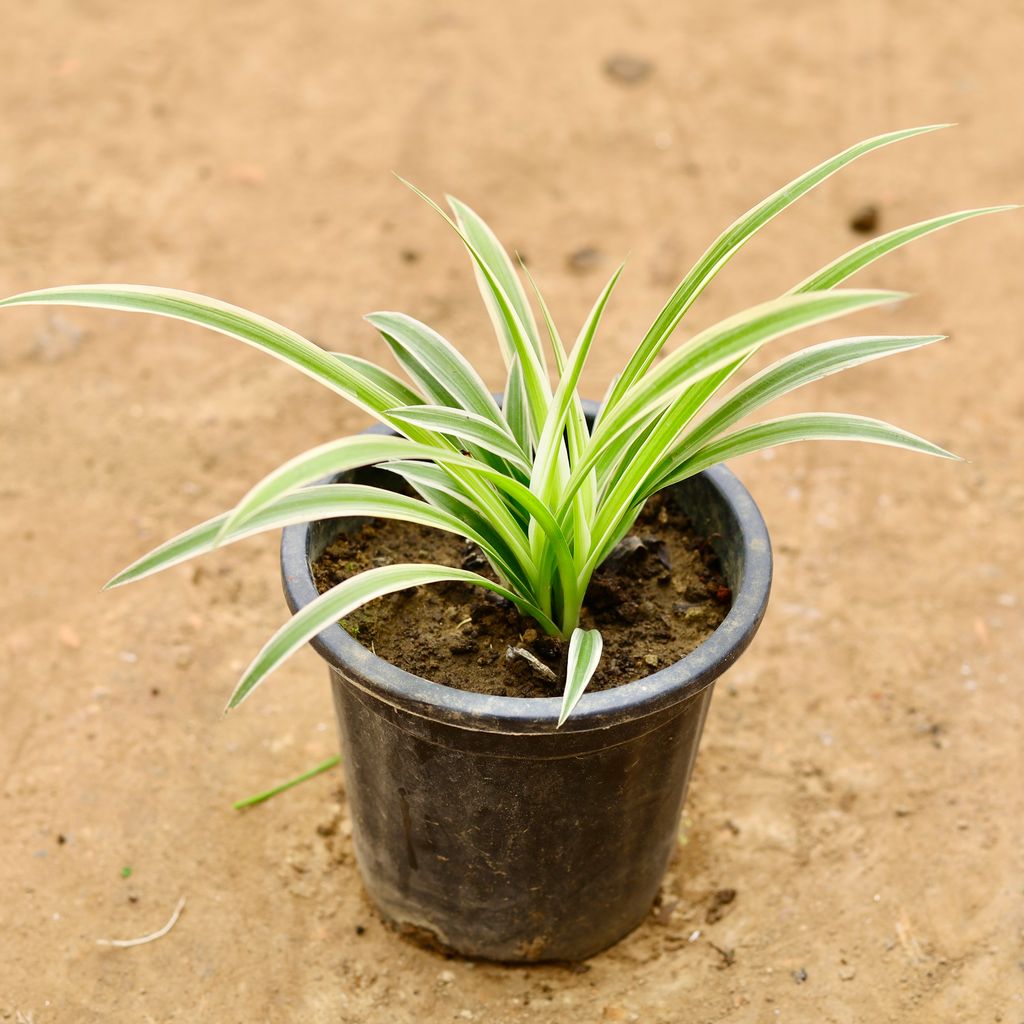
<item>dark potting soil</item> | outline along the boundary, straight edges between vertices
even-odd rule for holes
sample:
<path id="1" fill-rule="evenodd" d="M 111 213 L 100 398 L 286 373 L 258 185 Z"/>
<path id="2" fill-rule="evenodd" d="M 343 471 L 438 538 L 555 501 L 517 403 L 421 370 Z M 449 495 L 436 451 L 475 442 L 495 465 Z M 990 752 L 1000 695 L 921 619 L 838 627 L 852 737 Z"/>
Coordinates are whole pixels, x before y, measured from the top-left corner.
<path id="1" fill-rule="evenodd" d="M 731 594 L 709 541 L 699 535 L 672 502 L 658 495 L 650 499 L 631 532 L 593 577 L 587 593 L 582 625 L 601 629 L 605 652 L 588 690 L 607 689 L 648 675 L 690 653 L 718 627 L 730 608 Z M 412 673 L 449 686 L 482 693 L 524 697 L 548 697 L 561 693 L 560 671 L 565 643 L 548 635 L 501 597 L 467 583 L 438 583 L 383 597 L 351 613 L 341 625 L 378 655 Z M 432 562 L 466 568 L 495 578 L 476 545 L 456 536 L 403 522 L 375 520 L 338 536 L 312 568 L 320 593 L 364 569 L 397 562 Z"/>

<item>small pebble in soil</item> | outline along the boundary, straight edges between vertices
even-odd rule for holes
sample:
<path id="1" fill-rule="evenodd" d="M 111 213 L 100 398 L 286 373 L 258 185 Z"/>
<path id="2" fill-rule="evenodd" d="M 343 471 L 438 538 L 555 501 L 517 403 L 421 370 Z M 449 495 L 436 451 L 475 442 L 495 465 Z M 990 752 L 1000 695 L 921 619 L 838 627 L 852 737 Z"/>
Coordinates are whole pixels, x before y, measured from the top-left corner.
<path id="1" fill-rule="evenodd" d="M 707 923 L 714 923 L 720 920 L 724 916 L 724 912 L 723 908 L 731 904 L 735 901 L 737 894 L 736 890 L 732 888 L 723 888 L 715 892 L 711 898 L 710 905 L 706 913 L 705 919 Z"/>
<path id="2" fill-rule="evenodd" d="M 366 927 L 361 924 L 357 924 L 354 929 L 356 936 L 363 936 L 366 932 Z"/>
<path id="3" fill-rule="evenodd" d="M 858 233 L 867 234 L 875 233 L 879 225 L 879 208 L 873 203 L 866 203 L 856 209 L 850 218 L 849 223 L 850 229 Z"/>
<path id="4" fill-rule="evenodd" d="M 850 981 L 854 979 L 856 975 L 856 972 L 854 967 L 850 965 L 841 965 L 838 970 L 838 977 L 843 981 Z"/>
<path id="5" fill-rule="evenodd" d="M 575 273 L 586 273 L 596 268 L 601 261 L 601 251 L 595 247 L 589 245 L 578 248 L 567 255 L 566 260 L 568 268 Z"/>
<path id="6" fill-rule="evenodd" d="M 603 64 L 604 73 L 611 79 L 621 84 L 628 85 L 638 84 L 649 77 L 653 69 L 653 63 L 645 58 L 634 55 L 622 53 L 615 53 L 606 58 Z"/>
<path id="7" fill-rule="evenodd" d="M 793 971 L 792 974 L 794 980 L 797 984 L 801 984 L 808 980 L 808 973 L 804 968 L 800 968 Z"/>

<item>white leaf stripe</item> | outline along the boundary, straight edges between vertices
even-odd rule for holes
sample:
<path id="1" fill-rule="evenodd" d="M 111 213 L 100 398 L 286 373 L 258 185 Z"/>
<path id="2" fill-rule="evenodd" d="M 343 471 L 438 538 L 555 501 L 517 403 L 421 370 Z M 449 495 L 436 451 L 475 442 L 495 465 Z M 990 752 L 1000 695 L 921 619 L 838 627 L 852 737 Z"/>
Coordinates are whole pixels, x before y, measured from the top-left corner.
<path id="1" fill-rule="evenodd" d="M 582 575 L 590 573 L 604 560 L 606 550 L 610 550 L 610 538 L 620 536 L 619 524 L 623 517 L 622 510 L 633 506 L 651 474 L 651 467 L 658 464 L 668 446 L 699 409 L 747 357 L 730 363 L 685 389 L 666 411 L 654 421 L 650 430 L 644 429 L 641 433 L 642 441 L 638 445 L 635 441 L 618 470 L 608 481 L 609 488 L 603 497 L 593 530 L 594 537 L 588 557 L 583 564 Z"/>
<path id="2" fill-rule="evenodd" d="M 557 628 L 518 594 L 473 572 L 435 564 L 425 563 L 389 565 L 369 570 L 354 576 L 322 594 L 299 611 L 269 640 L 243 674 L 232 695 L 226 710 L 236 707 L 285 660 L 309 640 L 367 602 L 382 596 L 412 587 L 446 581 L 471 583 L 492 591 L 512 602 L 525 614 L 534 617 L 547 630 L 557 632 Z"/>
<path id="3" fill-rule="evenodd" d="M 532 452 L 532 434 L 520 360 L 514 356 L 508 375 L 503 400 L 502 414 L 508 425 L 511 433 L 521 448 L 526 452 Z"/>
<path id="4" fill-rule="evenodd" d="M 605 286 L 587 317 L 573 350 L 569 355 L 569 361 L 550 405 L 548 415 L 538 442 L 534 464 L 534 474 L 531 480 L 531 491 L 550 500 L 557 494 L 557 487 L 562 481 L 558 472 L 560 465 L 565 465 L 563 437 L 573 397 L 577 394 L 577 386 L 604 310 L 623 269 L 621 264 Z"/>
<path id="5" fill-rule="evenodd" d="M 527 595 L 535 594 L 537 590 L 534 580 L 536 576 L 533 566 L 524 567 L 519 561 L 504 533 L 494 528 L 491 522 L 467 501 L 446 470 L 440 466 L 429 462 L 399 462 L 380 463 L 379 468 L 397 475 L 407 482 L 424 500 L 465 524 L 465 536 L 485 538 L 486 542 L 481 548 L 500 580 Z M 525 535 L 525 524 L 521 531 Z"/>
<path id="6" fill-rule="evenodd" d="M 388 410 L 389 417 L 400 424 L 411 424 L 454 436 L 476 444 L 510 462 L 527 474 L 531 471 L 525 454 L 508 431 L 496 427 L 492 421 L 469 411 L 429 405 L 417 405 L 409 407 Z"/>
<path id="7" fill-rule="evenodd" d="M 123 285 L 79 285 L 26 292 L 0 301 L 0 306 L 57 304 L 150 313 L 201 325 L 244 342 L 267 352 L 342 395 L 374 416 L 394 404 L 393 398 L 359 370 L 292 331 L 266 318 L 221 301 L 179 290 L 145 286 Z"/>
<path id="8" fill-rule="evenodd" d="M 495 234 L 479 215 L 466 204 L 450 195 L 445 196 L 455 215 L 455 220 L 489 268 L 494 278 L 507 296 L 523 327 L 539 356 L 542 354 L 537 327 L 527 295 L 523 289 L 514 265 Z M 499 340 L 504 339 L 510 353 L 514 350 L 513 340 L 508 333 L 508 325 L 496 304 L 487 279 L 474 267 L 479 290 L 494 324 Z"/>
<path id="9" fill-rule="evenodd" d="M 597 464 L 603 453 L 624 443 L 619 439 L 651 412 L 665 405 L 698 381 L 789 332 L 903 297 L 901 293 L 861 290 L 833 290 L 797 296 L 788 296 L 758 305 L 701 332 L 669 356 L 631 388 L 615 410 L 599 421 L 584 459 L 575 466 L 561 498 L 558 515 L 561 519 L 584 474 Z"/>
<path id="10" fill-rule="evenodd" d="M 839 372 L 885 356 L 935 343 L 944 339 L 942 335 L 923 336 L 872 336 L 841 339 L 809 347 L 784 358 L 760 372 L 727 397 L 725 401 L 666 455 L 651 481 L 667 476 L 705 443 L 746 416 L 781 396 L 807 384 Z"/>
<path id="11" fill-rule="evenodd" d="M 961 461 L 959 457 L 918 436 L 880 420 L 848 414 L 812 413 L 793 415 L 763 422 L 738 431 L 703 447 L 659 485 L 664 487 L 693 475 L 708 467 L 731 458 L 779 445 L 808 440 L 861 441 L 902 448 L 943 458 Z"/>
<path id="12" fill-rule="evenodd" d="M 617 408 L 604 420 L 595 433 L 595 444 L 614 432 L 614 427 L 635 420 L 649 407 L 665 405 L 686 387 L 771 340 L 797 329 L 815 325 L 850 313 L 905 298 L 905 293 L 875 290 L 835 290 L 785 297 L 760 304 L 701 332 L 666 358 L 630 390 Z"/>
<path id="13" fill-rule="evenodd" d="M 577 546 L 586 545 L 590 532 L 589 520 L 593 513 L 597 493 L 596 472 L 588 473 L 584 483 L 573 498 L 573 530 Z M 574 385 L 571 396 L 571 405 L 566 431 L 571 465 L 576 464 L 583 456 L 590 437 L 590 432 L 578 390 Z M 564 376 L 568 362 L 568 356 L 548 306 L 534 277 L 524 263 L 523 269 L 540 306 L 551 346 L 555 356 L 559 378 Z"/>
<path id="14" fill-rule="evenodd" d="M 793 294 L 826 289 L 834 287 L 874 261 L 916 239 L 951 225 L 980 216 L 1020 208 L 1012 205 L 999 206 L 966 210 L 934 218 L 896 229 L 866 242 L 835 260 L 791 289 Z"/>
<path id="15" fill-rule="evenodd" d="M 478 464 L 478 472 L 511 498 L 514 503 L 528 514 L 550 541 L 564 591 L 574 600 L 578 597 L 571 549 L 562 528 L 549 510 L 525 485 L 486 466 Z M 382 468 L 392 469 L 414 483 L 417 479 L 441 490 L 445 487 L 443 478 L 438 478 L 435 467 L 423 463 L 401 462 L 385 464 Z"/>
<path id="16" fill-rule="evenodd" d="M 402 437 L 374 434 L 360 434 L 327 443 L 305 452 L 283 464 L 261 480 L 247 492 L 225 519 L 223 530 L 225 536 L 281 496 L 317 480 L 387 460 L 402 458 L 435 458 L 444 454 L 444 450 L 410 441 Z"/>
<path id="17" fill-rule="evenodd" d="M 391 312 L 376 312 L 365 317 L 383 336 L 399 361 L 410 375 L 438 405 L 455 405 L 486 418 L 503 430 L 507 428 L 496 403 L 474 368 L 452 344 L 431 328 L 404 314 Z"/>
<path id="18" fill-rule="evenodd" d="M 333 355 L 345 365 L 364 376 L 384 392 L 392 397 L 391 405 L 398 406 L 412 405 L 424 402 L 424 396 L 389 371 L 365 359 L 336 351 Z"/>
<path id="19" fill-rule="evenodd" d="M 737 250 L 758 231 L 790 205 L 849 163 L 874 150 L 915 136 L 950 126 L 938 124 L 891 132 L 860 142 L 801 175 L 744 214 L 716 239 L 680 284 L 655 321 L 611 391 L 605 409 L 610 412 L 637 379 L 645 373 L 683 316 L 707 285 Z"/>
<path id="20" fill-rule="evenodd" d="M 334 518 L 365 516 L 403 520 L 469 537 L 486 549 L 490 546 L 486 538 L 477 536 L 465 522 L 415 498 L 377 487 L 343 483 L 310 487 L 285 495 L 252 516 L 230 533 L 220 537 L 227 515 L 218 516 L 171 539 L 127 567 L 106 585 L 112 587 L 139 579 L 211 550 L 219 544 L 228 544 L 268 530 L 294 524 Z"/>
<path id="21" fill-rule="evenodd" d="M 507 353 L 508 366 L 511 366 L 511 356 L 515 355 L 520 363 L 530 420 L 531 436 L 540 429 L 547 415 L 547 408 L 551 398 L 551 391 L 542 355 L 523 325 L 512 303 L 486 260 L 460 225 L 426 194 L 407 181 L 400 178 L 410 189 L 431 206 L 460 237 L 484 279 L 505 324 L 515 352 Z"/>
<path id="22" fill-rule="evenodd" d="M 566 670 L 566 681 L 558 723 L 559 728 L 564 723 L 580 700 L 596 669 L 601 657 L 603 642 L 600 632 L 595 629 L 587 630 L 575 628 L 570 638 Z"/>

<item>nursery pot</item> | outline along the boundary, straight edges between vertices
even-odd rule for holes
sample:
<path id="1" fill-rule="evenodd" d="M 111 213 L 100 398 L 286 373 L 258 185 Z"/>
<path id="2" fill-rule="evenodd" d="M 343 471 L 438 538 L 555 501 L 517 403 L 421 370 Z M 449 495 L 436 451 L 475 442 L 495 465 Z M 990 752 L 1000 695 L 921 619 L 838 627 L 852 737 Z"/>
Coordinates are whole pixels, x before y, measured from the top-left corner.
<path id="1" fill-rule="evenodd" d="M 566 723 L 556 730 L 561 698 L 515 698 L 461 691 L 415 676 L 374 655 L 336 624 L 311 641 L 330 668 L 355 853 L 366 889 L 385 919 L 409 934 L 464 955 L 504 961 L 582 960 L 608 947 L 640 924 L 650 909 L 677 838 L 680 816 L 714 682 L 747 647 L 763 616 L 771 583 L 771 549 L 764 522 L 749 493 L 729 470 L 718 465 L 668 491 L 715 549 L 734 597 L 727 617 L 709 638 L 685 658 L 640 680 L 584 696 Z M 294 612 L 318 596 L 310 566 L 346 524 L 335 520 L 290 527 L 282 535 L 282 571 L 287 601 Z"/>

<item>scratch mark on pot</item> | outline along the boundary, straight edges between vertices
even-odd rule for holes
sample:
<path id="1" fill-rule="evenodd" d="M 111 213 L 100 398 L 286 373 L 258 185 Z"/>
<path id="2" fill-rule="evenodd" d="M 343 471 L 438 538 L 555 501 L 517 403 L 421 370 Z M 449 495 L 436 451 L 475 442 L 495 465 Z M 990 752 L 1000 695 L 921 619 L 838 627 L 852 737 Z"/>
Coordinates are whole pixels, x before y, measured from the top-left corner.
<path id="1" fill-rule="evenodd" d="M 415 871 L 418 867 L 417 860 L 413 844 L 411 818 L 407 796 L 407 791 L 401 786 L 398 791 L 400 801 L 403 830 L 405 839 L 407 859 L 410 867 Z"/>

